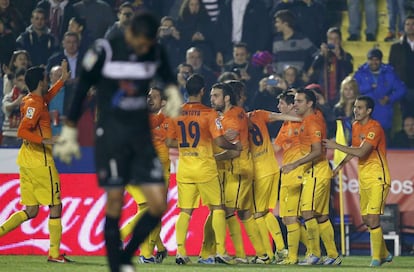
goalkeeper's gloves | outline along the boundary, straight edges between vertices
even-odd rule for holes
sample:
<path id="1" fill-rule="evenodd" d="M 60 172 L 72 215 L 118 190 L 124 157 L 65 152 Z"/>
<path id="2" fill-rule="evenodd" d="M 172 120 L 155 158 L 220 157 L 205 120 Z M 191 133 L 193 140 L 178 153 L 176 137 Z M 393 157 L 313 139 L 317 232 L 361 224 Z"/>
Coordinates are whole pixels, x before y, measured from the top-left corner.
<path id="1" fill-rule="evenodd" d="M 174 85 L 170 85 L 166 87 L 165 91 L 165 95 L 167 98 L 167 102 L 164 111 L 165 114 L 170 117 L 178 117 L 181 113 L 181 107 L 183 103 L 183 99 L 180 90 Z"/>
<path id="2" fill-rule="evenodd" d="M 61 134 L 53 148 L 53 155 L 58 158 L 65 163 L 70 164 L 73 156 L 78 159 L 80 158 L 80 149 L 77 138 L 78 136 L 77 128 L 72 127 L 65 125 L 62 129 Z"/>

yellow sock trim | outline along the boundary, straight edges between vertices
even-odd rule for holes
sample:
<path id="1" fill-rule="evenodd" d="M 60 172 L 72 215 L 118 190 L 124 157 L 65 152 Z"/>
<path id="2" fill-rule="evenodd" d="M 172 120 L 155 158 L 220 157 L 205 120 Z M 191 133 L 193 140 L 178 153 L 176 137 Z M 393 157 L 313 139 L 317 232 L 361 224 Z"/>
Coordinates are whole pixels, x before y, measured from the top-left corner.
<path id="1" fill-rule="evenodd" d="M 177 249 L 177 253 L 183 256 L 187 256 L 187 254 L 185 246 L 186 238 L 188 230 L 189 223 L 191 216 L 188 214 L 184 212 L 180 212 L 178 218 L 176 222 L 176 235 Z"/>
<path id="2" fill-rule="evenodd" d="M 60 253 L 60 246 L 62 234 L 62 229 L 61 218 L 55 218 L 53 219 L 49 219 L 48 225 L 49 229 L 50 243 L 49 256 L 55 258 L 59 257 Z"/>
<path id="3" fill-rule="evenodd" d="M 339 256 L 334 239 L 334 230 L 330 220 L 328 220 L 324 222 L 319 224 L 319 228 L 320 236 L 327 252 L 328 257 L 333 258 L 335 258 Z"/>
<path id="4" fill-rule="evenodd" d="M 300 223 L 296 223 L 287 225 L 287 233 L 288 253 L 288 258 L 295 261 L 298 260 L 298 254 L 300 235 L 301 237 Z"/>
<path id="5" fill-rule="evenodd" d="M 245 220 L 242 221 L 245 228 L 247 234 L 256 252 L 257 257 L 258 256 L 262 256 L 267 253 L 266 252 L 264 248 L 262 239 L 255 220 L 254 219 L 252 215 L 249 219 Z"/>
<path id="6" fill-rule="evenodd" d="M 232 216 L 232 217 L 226 219 L 226 222 L 228 226 L 233 245 L 235 249 L 236 257 L 242 258 L 246 258 L 246 255 L 243 242 L 241 228 L 240 224 L 236 216 Z"/>
<path id="7" fill-rule="evenodd" d="M 308 250 L 308 240 L 307 231 L 304 225 L 300 224 L 300 241 Z"/>
<path id="8" fill-rule="evenodd" d="M 263 243 L 264 248 L 269 257 L 272 258 L 274 257 L 274 254 L 272 246 L 269 239 L 269 231 L 265 221 L 264 216 L 256 219 L 255 219 L 260 232 L 261 239 Z"/>
<path id="9" fill-rule="evenodd" d="M 120 236 L 122 241 L 124 241 L 133 231 L 137 223 L 148 208 L 146 207 L 142 208 L 139 208 L 139 210 L 128 223 L 125 224 L 120 230 Z"/>
<path id="10" fill-rule="evenodd" d="M 212 244 L 211 242 L 209 243 L 213 245 L 212 246 L 210 253 L 213 253 L 215 250 L 217 254 L 224 255 L 226 254 L 225 244 L 226 234 L 226 226 L 225 211 L 223 210 L 213 210 L 212 215 L 212 220 L 213 240 Z"/>
<path id="11" fill-rule="evenodd" d="M 305 222 L 308 238 L 308 253 L 310 253 L 318 257 L 321 257 L 320 244 L 320 239 L 319 226 L 317 220 L 314 218 L 311 219 L 306 221 Z"/>
<path id="12" fill-rule="evenodd" d="M 28 219 L 28 218 L 27 214 L 23 211 L 19 211 L 14 213 L 0 226 L 0 237 L 1 237 L 13 230 L 19 226 Z"/>
<path id="13" fill-rule="evenodd" d="M 266 225 L 272 237 L 275 242 L 277 250 L 279 251 L 284 250 L 286 246 L 283 237 L 280 227 L 280 225 L 277 219 L 273 214 L 269 212 L 265 215 L 265 219 Z"/>
<path id="14" fill-rule="evenodd" d="M 384 239 L 383 236 L 382 227 L 378 227 L 374 229 L 371 229 L 370 231 L 371 249 L 372 255 L 372 259 L 379 260 L 381 260 L 381 254 L 382 244 Z M 385 245 L 385 240 L 384 243 Z"/>

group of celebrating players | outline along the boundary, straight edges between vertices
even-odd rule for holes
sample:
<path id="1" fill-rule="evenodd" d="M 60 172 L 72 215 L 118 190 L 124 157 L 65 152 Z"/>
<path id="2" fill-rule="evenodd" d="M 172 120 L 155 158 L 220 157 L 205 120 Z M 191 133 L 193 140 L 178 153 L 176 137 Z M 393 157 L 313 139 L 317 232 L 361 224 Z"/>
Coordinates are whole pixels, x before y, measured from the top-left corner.
<path id="1" fill-rule="evenodd" d="M 198 261 L 203 264 L 223 263 L 228 264 L 267 263 L 310 265 L 340 265 L 342 261 L 335 244 L 333 226 L 328 217 L 329 213 L 331 178 L 337 175 L 342 166 L 355 156 L 360 158 L 361 213 L 371 233 L 373 266 L 392 261 L 392 256 L 386 249 L 379 220 L 389 189 L 390 179 L 385 154 L 385 140 L 382 129 L 378 123 L 370 118 L 374 105 L 370 97 L 360 96 L 356 102 L 353 147 L 345 147 L 327 139 L 326 126 L 322 113 L 317 108 L 315 95 L 311 90 L 293 89 L 283 92 L 278 98 L 278 108 L 280 113 L 258 110 L 246 113 L 243 108 L 246 91 L 243 83 L 235 80 L 213 85 L 210 92 L 211 108 L 200 104 L 205 91 L 203 78 L 197 73 L 188 79 L 186 87 L 190 100 L 183 105 L 180 117 L 162 120 L 157 113 L 164 103 L 161 90 L 151 89 L 148 100 L 152 115 L 154 141 L 160 143 L 159 130 L 164 130 L 166 146 L 179 149 L 177 176 L 179 216 L 176 223 L 177 247 L 176 264 L 186 264 L 191 262 L 185 248 L 188 226 L 193 210 L 199 206 L 200 201 L 211 210 L 204 225 L 204 238 Z M 332 171 L 326 156 L 326 148 L 337 148 L 349 155 Z M 256 253 L 255 257 L 249 261 L 246 256 L 238 217 L 243 225 Z M 272 145 L 266 124 L 274 121 L 284 121 L 279 133 Z M 287 228 L 287 248 L 284 241 L 279 223 L 271 211 L 276 205 L 278 198 L 280 209 L 279 214 Z M 227 225 L 235 250 L 235 256 L 231 257 L 227 255 L 225 243 Z M 163 144 L 155 144 L 166 170 L 170 164 L 167 158 L 168 151 Z M 162 261 L 164 247 L 155 259 L 146 249 L 147 256 L 141 254 L 140 261 L 146 263 Z M 307 247 L 305 260 L 298 261 L 298 250 L 300 241 Z M 283 162 L 280 168 L 274 152 L 283 151 Z M 157 234 L 150 237 L 152 251 L 159 236 L 159 228 Z M 326 250 L 327 256 L 321 257 L 320 239 Z M 272 249 L 274 241 L 276 252 Z"/>

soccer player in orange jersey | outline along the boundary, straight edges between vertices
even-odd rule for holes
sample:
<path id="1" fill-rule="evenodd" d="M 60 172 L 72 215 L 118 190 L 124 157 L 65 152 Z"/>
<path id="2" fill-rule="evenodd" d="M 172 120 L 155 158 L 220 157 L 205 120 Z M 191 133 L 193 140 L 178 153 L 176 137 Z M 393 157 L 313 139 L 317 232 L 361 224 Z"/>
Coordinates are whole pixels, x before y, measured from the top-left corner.
<path id="1" fill-rule="evenodd" d="M 227 224 L 236 250 L 236 258 L 237 262 L 246 263 L 246 256 L 243 244 L 240 225 L 236 217 L 236 211 L 243 224 L 256 252 L 256 257 L 251 261 L 254 263 L 269 263 L 270 259 L 264 248 L 262 239 L 256 222 L 252 213 L 252 203 L 253 196 L 252 191 L 253 169 L 253 163 L 249 149 L 248 130 L 248 119 L 245 111 L 240 107 L 236 106 L 237 102 L 237 98 L 232 89 L 227 83 L 216 83 L 211 90 L 211 103 L 213 108 L 222 113 L 222 117 L 221 121 L 225 132 L 233 129 L 236 133 L 227 139 L 236 142 L 240 142 L 243 148 L 240 152 L 231 151 L 227 150 L 221 153 L 215 155 L 218 161 L 224 160 L 226 169 L 223 182 L 224 186 Z"/>
<path id="2" fill-rule="evenodd" d="M 62 65 L 62 76 L 49 91 L 45 69 L 41 67 L 33 67 L 28 70 L 25 75 L 25 81 L 30 93 L 23 98 L 20 110 L 21 112 L 22 120 L 18 129 L 18 136 L 24 140 L 18 154 L 17 163 L 20 168 L 20 179 L 21 203 L 25 205 L 25 209 L 12 214 L 9 219 L 0 226 L 0 237 L 6 234 L 16 228 L 24 222 L 34 218 L 38 215 L 39 205 L 48 205 L 50 214 L 48 226 L 49 228 L 50 244 L 48 262 L 66 263 L 72 261 L 60 254 L 60 247 L 62 232 L 61 216 L 62 208 L 60 193 L 61 189 L 59 177 L 52 154 L 52 145 L 56 142 L 52 137 L 51 122 L 48 110 L 48 104 L 59 91 L 63 87 L 64 83 L 69 77 L 67 62 L 63 60 Z"/>
<path id="3" fill-rule="evenodd" d="M 323 261 L 323 264 L 330 265 L 338 265 L 342 262 L 338 254 L 334 240 L 334 233 L 333 228 L 328 216 L 329 212 L 329 202 L 331 179 L 332 173 L 326 155 L 326 151 L 322 146 L 322 139 L 326 137 L 326 124 L 321 114 L 316 108 L 316 98 L 314 93 L 309 90 L 298 90 L 295 96 L 295 110 L 298 115 L 303 118 L 299 133 L 300 147 L 302 156 L 301 158 L 282 167 L 282 171 L 287 174 L 300 166 L 303 166 L 303 183 L 300 200 L 300 208 L 302 217 L 304 218 L 308 237 L 308 256 L 298 264 L 305 265 L 314 265 L 319 263 L 321 259 L 320 239 L 321 237 L 329 256 Z"/>
<path id="4" fill-rule="evenodd" d="M 216 162 L 213 155 L 213 143 L 225 149 L 240 150 L 242 146 L 238 143 L 234 145 L 225 139 L 222 125 L 217 113 L 212 109 L 201 104 L 201 100 L 204 93 L 204 80 L 202 76 L 198 74 L 192 74 L 185 85 L 189 95 L 189 102 L 184 104 L 182 108 L 182 115 L 171 120 L 167 135 L 167 145 L 170 147 L 178 147 L 179 151 L 179 160 L 177 172 L 178 200 L 178 204 L 180 211 L 176 224 L 177 253 L 176 258 L 176 264 L 186 264 L 190 262 L 186 251 L 185 244 L 189 222 L 194 208 L 198 206 L 199 196 L 201 196 L 202 202 L 208 206 L 212 214 L 212 226 L 214 231 L 216 246 L 215 262 L 231 264 L 232 262 L 231 258 L 226 254 L 225 245 L 226 226 L 225 215 L 223 204 L 224 199 L 223 192 L 220 181 L 218 177 Z"/>
<path id="5" fill-rule="evenodd" d="M 300 215 L 300 206 L 299 206 L 302 183 L 303 169 L 299 167 L 288 173 L 282 173 L 281 177 L 280 200 L 279 205 L 280 210 L 279 214 L 287 228 L 288 257 L 284 260 L 278 263 L 286 265 L 291 264 L 296 264 L 298 261 L 298 251 L 300 238 L 304 231 L 298 219 Z M 302 157 L 300 149 L 299 133 L 301 125 L 301 122 L 297 122 L 285 121 L 282 126 L 275 140 L 274 145 L 275 151 L 283 150 L 283 157 L 282 161 L 283 165 L 296 161 Z M 294 94 L 289 91 L 285 91 L 277 98 L 279 99 L 278 108 L 281 113 L 290 114 L 294 114 Z"/>
<path id="6" fill-rule="evenodd" d="M 360 205 L 360 211 L 364 222 L 367 226 L 370 233 L 372 260 L 370 266 L 379 266 L 386 262 L 391 262 L 393 257 L 389 252 L 386 247 L 380 222 L 380 215 L 383 214 L 385 202 L 389 192 L 391 180 L 386 157 L 386 140 L 384 131 L 379 123 L 371 118 L 372 113 L 374 109 L 374 101 L 369 96 L 360 96 L 355 100 L 354 109 L 355 121 L 352 127 L 352 147 L 343 146 L 332 140 L 325 140 L 323 141 L 326 148 L 337 149 L 347 154 L 343 161 L 335 168 L 333 173 L 335 177 L 341 168 L 354 157 L 358 157 L 359 161 L 358 166 L 359 177 Z"/>

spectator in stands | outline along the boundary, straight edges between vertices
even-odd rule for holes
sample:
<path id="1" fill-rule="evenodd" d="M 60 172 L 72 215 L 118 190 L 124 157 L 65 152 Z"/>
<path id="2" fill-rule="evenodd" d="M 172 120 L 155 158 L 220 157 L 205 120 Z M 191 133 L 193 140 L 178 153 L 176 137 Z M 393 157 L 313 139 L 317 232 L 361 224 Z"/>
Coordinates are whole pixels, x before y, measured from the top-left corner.
<path id="1" fill-rule="evenodd" d="M 414 115 L 414 78 L 413 74 L 414 68 L 414 15 L 410 15 L 405 19 L 404 29 L 405 35 L 397 42 L 392 45 L 390 51 L 389 58 L 389 62 L 395 69 L 395 71 L 401 80 L 406 84 L 407 88 L 407 93 L 402 102 L 402 107 L 403 115 Z"/>
<path id="2" fill-rule="evenodd" d="M 44 10 L 39 8 L 35 8 L 32 13 L 31 24 L 16 40 L 17 44 L 17 48 L 26 50 L 30 54 L 33 65 L 45 65 L 48 59 L 56 49 L 56 40 L 52 34 L 51 35 L 50 30 L 46 25 L 46 14 Z"/>
<path id="3" fill-rule="evenodd" d="M 79 39 L 77 34 L 72 32 L 66 32 L 63 38 L 62 44 L 63 50 L 51 56 L 48 61 L 46 71 L 50 74 L 52 67 L 59 66 L 63 59 L 67 60 L 70 73 L 70 77 L 73 81 L 79 75 L 81 68 L 80 61 L 83 59 L 79 52 Z"/>
<path id="4" fill-rule="evenodd" d="M 2 132 L 2 147 L 20 147 L 22 140 L 17 137 L 17 130 L 19 126 L 21 118 L 20 107 L 21 102 L 23 97 L 28 93 L 25 83 L 25 75 L 26 69 L 21 68 L 16 71 L 13 79 L 14 85 L 11 92 L 5 95 L 2 101 L 2 109 L 5 118 L 3 123 Z"/>
<path id="5" fill-rule="evenodd" d="M 240 80 L 240 76 L 233 72 L 228 72 L 228 71 L 220 74 L 217 80 L 217 82 L 221 83 L 225 83 L 227 81 L 236 80 Z"/>
<path id="6" fill-rule="evenodd" d="M 216 22 L 220 13 L 219 4 L 219 0 L 201 0 L 201 1 L 205 8 L 212 22 Z"/>
<path id="7" fill-rule="evenodd" d="M 326 93 L 325 92 L 319 84 L 310 84 L 305 87 L 305 89 L 310 90 L 315 94 L 317 104 L 317 108 L 321 111 L 325 120 L 327 127 L 327 134 L 328 138 L 330 138 L 334 136 L 335 128 L 335 117 L 333 113 L 333 108 L 328 102 L 324 95 Z"/>
<path id="8" fill-rule="evenodd" d="M 24 29 L 24 21 L 21 14 L 16 8 L 11 5 L 10 4 L 10 0 L 0 0 L 0 18 L 4 23 L 5 28 L 11 30 L 13 34 L 14 34 L 16 38 Z"/>
<path id="9" fill-rule="evenodd" d="M 206 86 L 205 87 L 206 90 L 210 90 L 211 86 L 215 83 L 216 83 L 217 78 L 211 68 L 204 64 L 203 59 L 203 54 L 201 50 L 195 47 L 192 47 L 187 50 L 186 55 L 186 63 L 192 66 L 193 68 L 194 73 L 197 73 L 203 76 L 205 81 Z M 210 100 L 209 92 L 205 92 L 204 96 L 202 99 L 202 103 L 205 105 L 210 106 L 211 103 Z"/>
<path id="10" fill-rule="evenodd" d="M 300 74 L 297 68 L 293 66 L 288 66 L 284 69 L 283 74 L 283 78 L 287 83 L 288 88 L 300 88 L 304 87 L 304 84 L 300 77 Z"/>
<path id="11" fill-rule="evenodd" d="M 183 53 L 181 49 L 180 38 L 180 33 L 174 25 L 174 21 L 172 17 L 165 16 L 161 19 L 161 23 L 158 32 L 158 39 L 159 43 L 163 45 L 167 53 L 169 59 L 170 65 L 173 68 L 177 67 L 184 57 Z"/>
<path id="12" fill-rule="evenodd" d="M 132 6 L 129 2 L 124 2 L 119 8 L 117 16 L 118 16 L 118 21 L 115 22 L 106 32 L 104 38 L 109 39 L 115 37 L 122 37 L 125 28 L 130 21 L 134 13 Z"/>
<path id="13" fill-rule="evenodd" d="M 37 3 L 37 7 L 43 9 L 48 14 L 47 18 L 48 26 L 51 30 L 51 34 L 54 36 L 57 41 L 61 41 L 65 32 L 66 32 L 68 24 L 70 19 L 75 16 L 75 11 L 73 5 L 73 1 L 65 0 L 42 0 Z"/>
<path id="14" fill-rule="evenodd" d="M 345 137 L 347 141 L 348 145 L 350 145 L 352 140 L 352 125 L 354 121 L 354 112 L 353 114 L 354 103 L 356 99 L 359 94 L 358 84 L 355 79 L 352 78 L 352 76 L 348 76 L 342 81 L 340 91 L 340 98 L 338 103 L 334 107 L 334 115 L 336 120 L 340 119 L 342 121 Z"/>
<path id="15" fill-rule="evenodd" d="M 79 51 L 83 53 L 84 53 L 88 50 L 91 45 L 93 41 L 86 29 L 86 21 L 83 17 L 76 16 L 70 19 L 67 32 L 72 32 L 77 34 L 80 42 L 79 43 Z"/>
<path id="16" fill-rule="evenodd" d="M 193 67 L 190 65 L 186 63 L 180 63 L 182 64 L 178 65 L 177 72 L 177 78 L 178 86 L 183 96 L 185 102 L 188 102 L 189 95 L 186 89 L 186 82 L 189 77 L 193 74 Z"/>
<path id="17" fill-rule="evenodd" d="M 387 0 L 388 19 L 389 27 L 389 31 L 386 37 L 385 37 L 384 41 L 388 42 L 389 41 L 393 41 L 397 36 L 400 37 L 403 35 L 404 28 L 405 10 L 404 4 L 405 0 Z"/>
<path id="18" fill-rule="evenodd" d="M 390 147 L 397 148 L 414 148 L 414 116 L 406 116 L 403 120 L 403 129 L 395 134 L 391 143 Z"/>
<path id="19" fill-rule="evenodd" d="M 233 45 L 233 58 L 228 62 L 224 65 L 224 71 L 237 73 L 239 79 L 245 84 L 248 99 L 245 104 L 247 107 L 250 106 L 255 90 L 259 81 L 262 76 L 262 74 L 258 67 L 251 65 L 249 60 L 250 56 L 247 44 L 243 43 L 238 43 Z"/>
<path id="20" fill-rule="evenodd" d="M 215 54 L 214 47 L 212 43 L 213 39 L 213 25 L 208 14 L 204 7 L 199 0 L 184 0 L 181 6 L 177 22 L 177 28 L 180 33 L 181 43 L 183 48 L 197 47 L 203 52 L 205 63 L 211 67 L 215 64 L 214 61 Z"/>
<path id="21" fill-rule="evenodd" d="M 36 8 L 37 3 L 41 0 L 13 0 L 11 1 L 9 0 L 14 8 L 17 9 L 22 16 L 23 22 L 22 20 L 22 24 L 27 25 L 30 21 L 32 9 Z M 19 34 L 21 33 L 17 33 L 17 35 Z M 22 31 L 24 30 L 23 28 Z"/>
<path id="22" fill-rule="evenodd" d="M 23 50 L 16 50 L 18 51 L 14 51 L 12 55 L 8 66 L 3 66 L 4 75 L 3 78 L 3 91 L 4 95 L 5 95 L 11 92 L 13 85 L 12 79 L 14 78 L 14 75 L 19 68 L 23 68 L 27 70 L 32 65 L 29 53 L 27 51 Z"/>
<path id="23" fill-rule="evenodd" d="M 361 22 L 362 15 L 361 8 L 361 0 L 348 0 L 349 27 L 349 32 L 350 36 L 348 37 L 348 41 L 356 41 L 360 40 Z M 364 2 L 365 17 L 366 25 L 366 41 L 375 41 L 376 37 L 378 21 L 377 6 L 377 0 L 363 0 Z"/>
<path id="24" fill-rule="evenodd" d="M 359 67 L 358 71 L 355 73 L 354 77 L 358 84 L 361 95 L 366 95 L 371 97 L 375 102 L 375 106 L 372 117 L 380 123 L 384 130 L 388 142 L 389 142 L 391 133 L 393 116 L 393 107 L 395 102 L 399 102 L 404 96 L 406 93 L 406 87 L 395 72 L 391 65 L 381 63 L 383 55 L 379 49 L 375 48 L 369 51 L 367 55 L 368 59 L 366 63 Z"/>
<path id="25" fill-rule="evenodd" d="M 340 29 L 334 26 L 327 31 L 327 43 L 322 43 L 320 50 L 320 54 L 316 56 L 311 67 L 310 78 L 310 82 L 314 82 L 321 85 L 325 91 L 324 95 L 327 99 L 329 104 L 332 106 L 338 102 L 339 98 L 339 87 L 343 79 L 353 72 L 353 58 L 351 54 L 345 51 L 342 47 L 342 35 Z"/>
<path id="26" fill-rule="evenodd" d="M 311 64 L 314 57 L 318 54 L 318 50 L 309 39 L 302 34 L 295 32 L 295 19 L 293 13 L 287 10 L 280 10 L 275 15 L 275 26 L 277 33 L 273 41 L 273 48 L 274 66 L 276 73 L 281 74 L 287 66 L 295 66 L 299 71 L 306 74 Z"/>
<path id="27" fill-rule="evenodd" d="M 107 30 L 115 21 L 115 17 L 112 8 L 105 2 L 101 0 L 82 0 L 74 5 L 75 11 L 78 16 L 85 18 L 86 22 L 86 30 L 90 35 L 90 36 L 93 41 L 99 38 L 102 38 Z"/>
<path id="28" fill-rule="evenodd" d="M 62 88 L 57 94 L 50 102 L 48 106 L 49 112 L 51 116 L 51 121 L 52 135 L 55 136 L 60 135 L 61 130 L 62 126 L 62 123 L 65 119 L 66 107 L 67 109 L 69 99 L 68 94 L 65 87 Z M 62 73 L 62 69 L 60 65 L 56 65 L 58 66 L 53 66 L 50 70 L 49 76 L 50 80 L 50 86 L 53 86 L 60 78 Z"/>
<path id="29" fill-rule="evenodd" d="M 6 28 L 2 18 L 0 18 L 0 75 L 2 75 L 4 71 L 2 71 L 3 67 L 3 65 L 7 65 L 16 47 L 15 37 L 14 36 L 11 30 L 10 30 Z"/>
<path id="30" fill-rule="evenodd" d="M 315 46 L 319 46 L 325 38 L 323 33 L 325 33 L 328 28 L 327 23 L 327 12 L 324 6 L 320 3 L 316 1 L 310 0 L 298 0 L 296 1 L 283 1 L 276 5 L 275 10 L 271 13 L 275 14 L 277 11 L 286 9 L 291 11 L 295 15 L 295 19 L 297 28 L 295 30 L 303 34 L 310 39 Z"/>
<path id="31" fill-rule="evenodd" d="M 276 75 L 272 75 L 262 78 L 259 82 L 258 87 L 259 87 L 256 91 L 252 100 L 252 106 L 251 110 L 259 109 L 270 110 L 274 110 L 276 102 L 276 98 L 282 91 L 287 89 L 287 84 L 284 79 Z"/>
<path id="32" fill-rule="evenodd" d="M 271 21 L 265 6 L 262 1 L 252 0 L 227 0 L 223 1 L 220 1 L 220 14 L 219 14 L 217 31 L 216 46 L 219 52 L 216 57 L 216 61 L 219 66 L 221 66 L 232 57 L 232 44 L 241 42 L 246 43 L 248 47 L 248 51 L 254 53 L 258 51 L 270 50 L 271 44 L 271 38 L 269 34 L 271 33 Z"/>

